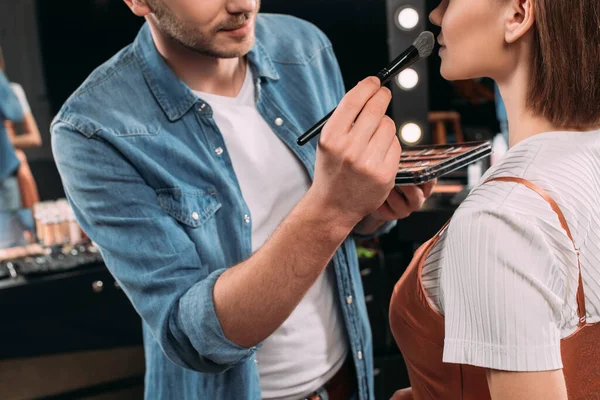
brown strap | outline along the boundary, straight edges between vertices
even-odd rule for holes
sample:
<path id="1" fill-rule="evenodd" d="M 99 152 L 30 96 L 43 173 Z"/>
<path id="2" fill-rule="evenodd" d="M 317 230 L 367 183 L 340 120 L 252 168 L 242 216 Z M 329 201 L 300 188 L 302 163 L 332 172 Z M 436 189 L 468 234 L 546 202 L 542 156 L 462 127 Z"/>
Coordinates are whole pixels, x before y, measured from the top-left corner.
<path id="1" fill-rule="evenodd" d="M 438 232 L 435 237 L 435 241 L 439 240 L 439 238 L 443 233 L 449 225 L 451 222 L 452 218 L 450 218 L 443 226 Z"/>
<path id="2" fill-rule="evenodd" d="M 581 270 L 580 253 L 574 241 L 566 219 L 559 206 L 546 191 L 529 181 L 522 178 L 512 177 L 498 177 L 487 180 L 484 184 L 496 181 L 503 182 L 509 182 L 521 184 L 534 191 L 542 197 L 545 201 L 549 203 L 552 209 L 557 215 L 560 223 L 562 227 L 571 241 L 575 250 L 577 257 L 579 278 L 577 294 L 579 325 L 582 326 L 586 324 L 586 315 L 585 298 Z"/>

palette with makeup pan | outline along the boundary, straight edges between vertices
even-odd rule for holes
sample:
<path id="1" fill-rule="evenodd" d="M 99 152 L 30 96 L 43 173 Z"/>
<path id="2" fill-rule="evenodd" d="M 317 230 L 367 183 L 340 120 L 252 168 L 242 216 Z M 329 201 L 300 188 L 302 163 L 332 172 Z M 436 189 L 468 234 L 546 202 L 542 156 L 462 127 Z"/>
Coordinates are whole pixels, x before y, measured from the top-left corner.
<path id="1" fill-rule="evenodd" d="M 455 144 L 418 146 L 412 147 L 403 151 L 396 177 L 396 185 L 409 185 L 422 184 L 436 179 L 456 170 L 483 159 L 491 154 L 491 143 L 484 141 Z"/>

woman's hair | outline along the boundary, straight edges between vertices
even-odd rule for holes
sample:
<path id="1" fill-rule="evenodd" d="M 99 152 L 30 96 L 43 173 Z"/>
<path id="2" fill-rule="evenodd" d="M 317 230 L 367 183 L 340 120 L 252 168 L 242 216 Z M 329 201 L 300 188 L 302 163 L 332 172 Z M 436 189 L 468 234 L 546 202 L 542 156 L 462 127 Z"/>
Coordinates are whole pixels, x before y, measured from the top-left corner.
<path id="1" fill-rule="evenodd" d="M 535 14 L 536 22 L 534 28 L 533 64 L 530 88 L 528 96 L 528 105 L 534 112 L 543 116 L 559 127 L 572 128 L 586 128 L 600 123 L 600 0 L 535 0 Z"/>

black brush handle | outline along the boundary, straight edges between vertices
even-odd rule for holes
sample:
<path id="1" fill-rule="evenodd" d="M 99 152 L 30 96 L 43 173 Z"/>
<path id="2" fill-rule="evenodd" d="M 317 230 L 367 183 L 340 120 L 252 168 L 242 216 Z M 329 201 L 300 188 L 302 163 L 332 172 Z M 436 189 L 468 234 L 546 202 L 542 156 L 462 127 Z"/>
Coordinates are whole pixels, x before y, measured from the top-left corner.
<path id="1" fill-rule="evenodd" d="M 382 86 L 388 82 L 401 71 L 419 60 L 419 51 L 413 46 L 411 46 L 394 60 L 385 68 L 377 74 Z M 315 137 L 320 134 L 323 128 L 335 111 L 335 109 L 326 116 L 296 140 L 298 145 L 303 146 Z"/>
<path id="2" fill-rule="evenodd" d="M 297 139 L 298 145 L 303 146 L 306 144 L 312 139 L 321 133 L 322 129 L 333 114 L 337 108 L 328 114 L 310 129 Z"/>

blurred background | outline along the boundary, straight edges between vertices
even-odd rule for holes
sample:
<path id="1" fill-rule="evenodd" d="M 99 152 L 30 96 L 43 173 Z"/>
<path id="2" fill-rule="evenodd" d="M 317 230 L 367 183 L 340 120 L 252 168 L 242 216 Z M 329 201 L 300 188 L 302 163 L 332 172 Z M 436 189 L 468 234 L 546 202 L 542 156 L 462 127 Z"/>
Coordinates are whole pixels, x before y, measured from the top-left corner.
<path id="1" fill-rule="evenodd" d="M 11 82 L 18 84 L 21 101 L 28 105 L 30 121 L 22 127 L 12 127 L 25 167 L 19 174 L 24 205 L 18 214 L 0 216 L 0 299 L 4 317 L 0 326 L 0 396 L 3 400 L 48 398 L 53 399 L 142 399 L 144 363 L 139 319 L 105 268 L 97 251 L 78 228 L 69 207 L 50 151 L 49 123 L 65 101 L 95 68 L 133 41 L 144 20 L 133 16 L 122 0 L 0 0 L 0 41 L 6 74 Z M 262 12 L 290 14 L 312 22 L 328 35 L 338 58 L 347 89 L 369 75 L 374 75 L 411 44 L 424 29 L 440 32 L 428 22 L 428 13 L 439 4 L 434 0 L 263 0 Z M 503 128 L 498 120 L 493 82 L 484 80 L 447 83 L 439 74 L 440 61 L 436 51 L 427 61 L 418 63 L 390 84 L 395 98 L 389 112 L 396 122 L 399 136 L 404 145 L 492 140 Z M 415 248 L 427 239 L 448 219 L 468 190 L 469 170 L 460 170 L 447 177 L 424 209 L 400 223 L 398 228 L 380 240 L 361 243 L 361 266 L 375 343 L 377 398 L 388 399 L 394 390 L 409 385 L 403 364 L 387 327 L 387 307 L 392 288 L 410 259 Z M 478 170 L 470 172 L 480 176 L 486 165 L 480 165 Z"/>

